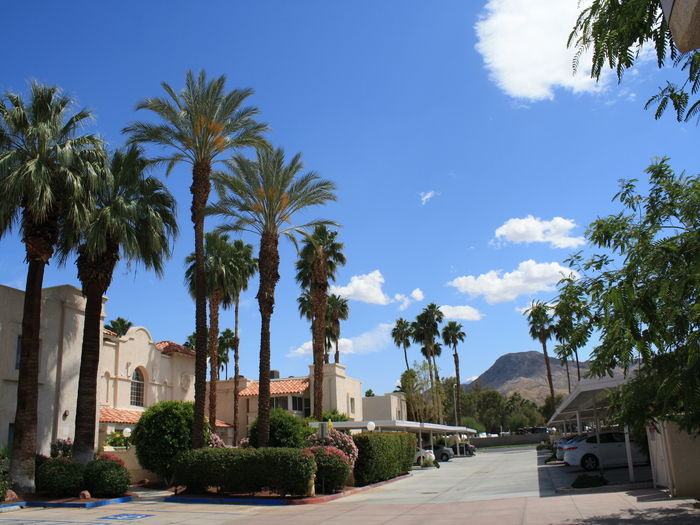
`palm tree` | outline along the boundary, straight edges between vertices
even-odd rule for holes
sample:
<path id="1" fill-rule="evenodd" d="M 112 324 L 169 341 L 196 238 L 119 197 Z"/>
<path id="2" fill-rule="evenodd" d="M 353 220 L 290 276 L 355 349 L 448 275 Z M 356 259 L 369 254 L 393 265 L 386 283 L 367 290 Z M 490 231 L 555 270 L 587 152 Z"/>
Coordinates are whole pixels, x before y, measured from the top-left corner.
<path id="1" fill-rule="evenodd" d="M 207 232 L 205 236 L 205 290 L 209 305 L 210 320 L 208 330 L 208 348 L 210 368 L 209 407 L 209 422 L 216 420 L 216 394 L 218 375 L 219 308 L 230 292 L 235 275 L 235 269 L 232 263 L 231 246 L 227 235 L 216 232 Z M 191 295 L 195 298 L 196 290 L 196 253 L 191 253 L 186 259 L 185 281 Z"/>
<path id="2" fill-rule="evenodd" d="M 188 336 L 186 341 L 183 344 L 184 347 L 191 349 L 196 351 L 196 333 L 193 333 Z"/>
<path id="3" fill-rule="evenodd" d="M 218 174 L 215 179 L 221 200 L 211 208 L 211 213 L 226 217 L 230 222 L 219 227 L 223 231 L 247 231 L 260 235 L 259 260 L 260 284 L 257 296 L 261 318 L 261 337 L 260 341 L 258 438 L 260 446 L 266 446 L 269 438 L 270 367 L 270 321 L 274 308 L 275 287 L 279 279 L 279 237 L 283 235 L 295 241 L 295 235 L 319 224 L 331 224 L 330 222 L 317 220 L 297 226 L 292 224 L 292 217 L 299 211 L 311 206 L 324 204 L 335 199 L 335 185 L 312 172 L 301 174 L 303 167 L 300 154 L 296 155 L 286 164 L 283 150 L 277 149 L 273 151 L 258 150 L 256 160 L 251 160 L 239 155 L 227 163 L 230 173 Z"/>
<path id="4" fill-rule="evenodd" d="M 35 457 L 37 436 L 39 335 L 41 315 L 41 300 L 44 270 L 57 248 L 64 252 L 74 248 L 94 202 L 93 192 L 100 180 L 94 165 L 101 163 L 104 155 L 101 141 L 94 135 L 79 133 L 80 128 L 92 115 L 85 109 L 72 113 L 73 100 L 54 86 L 46 86 L 35 82 L 31 84 L 29 99 L 25 102 L 19 94 L 9 93 L 0 98 L 0 213 L 0 237 L 18 225 L 26 252 L 28 269 L 24 299 L 21 343 L 13 444 L 11 452 L 10 475 L 18 492 L 34 492 Z"/>
<path id="5" fill-rule="evenodd" d="M 238 436 L 239 432 L 238 423 L 239 399 L 238 394 L 240 381 L 239 360 L 239 305 L 241 292 L 246 291 L 248 287 L 249 280 L 254 276 L 258 269 L 257 261 L 253 256 L 253 246 L 242 241 L 243 240 L 235 239 L 231 246 L 231 250 L 232 262 L 234 270 L 234 277 L 232 281 L 232 286 L 229 291 L 229 297 L 228 304 L 232 303 L 234 307 L 234 335 L 233 339 L 234 361 L 234 394 L 233 405 L 234 427 L 234 443 L 238 443 Z"/>
<path id="6" fill-rule="evenodd" d="M 310 291 L 312 310 L 312 340 L 314 371 L 314 416 L 318 421 L 322 420 L 323 382 L 323 367 L 325 352 L 327 317 L 328 292 L 329 280 L 335 280 L 337 267 L 346 263 L 346 259 L 342 252 L 343 244 L 337 241 L 337 231 L 331 231 L 324 225 L 317 225 L 312 234 L 305 237 L 296 265 L 296 279 L 303 289 Z"/>
<path id="7" fill-rule="evenodd" d="M 436 345 L 435 338 L 440 335 L 439 325 L 443 320 L 444 316 L 442 312 L 435 303 L 429 303 L 417 317 L 415 322 L 411 324 L 412 337 L 416 343 L 422 344 L 428 365 L 435 413 L 440 422 L 442 419 L 442 410 L 440 398 L 438 373 L 435 358 Z"/>
<path id="8" fill-rule="evenodd" d="M 527 320 L 529 324 L 529 333 L 532 338 L 540 342 L 542 346 L 551 398 L 554 402 L 555 397 L 549 359 L 546 346 L 546 342 L 554 335 L 554 326 L 552 317 L 549 312 L 550 306 L 543 302 L 539 301 L 533 301 L 530 307 L 524 312 L 527 316 Z"/>
<path id="9" fill-rule="evenodd" d="M 412 335 L 411 324 L 406 320 L 402 318 L 396 319 L 396 321 L 391 333 L 395 345 L 399 348 L 403 348 L 407 372 L 410 368 L 407 356 L 407 350 L 410 345 Z"/>
<path id="10" fill-rule="evenodd" d="M 221 372 L 225 371 L 225 378 L 229 379 L 228 373 L 229 353 L 234 347 L 234 343 L 233 343 L 235 335 L 231 329 L 227 328 L 221 332 L 218 341 L 218 359 L 220 371 Z"/>
<path id="11" fill-rule="evenodd" d="M 124 336 L 133 325 L 133 323 L 122 317 L 118 317 L 110 321 L 108 325 L 105 326 L 105 328 L 115 333 L 119 337 Z"/>
<path id="12" fill-rule="evenodd" d="M 161 275 L 164 268 L 164 260 L 171 255 L 170 242 L 178 234 L 174 198 L 157 178 L 143 174 L 149 164 L 138 147 L 132 146 L 125 151 L 114 153 L 109 164 L 105 163 L 105 179 L 96 196 L 96 206 L 93 210 L 89 222 L 82 232 L 76 264 L 86 302 L 75 423 L 74 457 L 80 464 L 87 464 L 94 456 L 97 398 L 97 379 L 100 354 L 102 299 L 111 283 L 114 269 L 120 259 L 139 263 Z"/>
<path id="13" fill-rule="evenodd" d="M 328 322 L 331 328 L 331 340 L 335 346 L 335 351 L 334 362 L 339 364 L 340 360 L 339 342 L 341 330 L 340 329 L 340 320 L 347 320 L 349 316 L 349 307 L 348 300 L 332 293 L 328 298 L 327 310 L 328 316 Z"/>
<path id="14" fill-rule="evenodd" d="M 192 196 L 191 215 L 194 228 L 195 244 L 195 315 L 197 346 L 195 365 L 195 415 L 192 430 L 192 444 L 195 449 L 202 446 L 205 404 L 207 347 L 206 290 L 204 243 L 204 217 L 210 191 L 212 166 L 225 154 L 246 147 L 264 148 L 269 146 L 261 134 L 267 130 L 267 126 L 256 121 L 254 117 L 259 113 L 256 107 L 242 106 L 253 93 L 251 89 L 237 89 L 225 93 L 225 79 L 224 75 L 209 81 L 203 69 L 197 77 L 189 70 L 186 75 L 185 87 L 178 95 L 167 82 L 160 83 L 168 96 L 147 98 L 138 103 L 137 110 L 144 109 L 153 111 L 162 123 L 134 122 L 122 131 L 129 134 L 129 143 L 148 143 L 166 147 L 170 151 L 156 160 L 167 164 L 167 174 L 179 162 L 189 163 L 192 167 L 192 182 L 190 189 Z"/>
<path id="15" fill-rule="evenodd" d="M 445 345 L 452 347 L 455 366 L 455 371 L 456 385 L 458 390 L 456 397 L 456 410 L 457 414 L 456 423 L 457 425 L 461 419 L 461 386 L 459 366 L 459 357 L 457 351 L 457 344 L 464 341 L 466 334 L 462 329 L 463 325 L 454 321 L 450 321 L 442 328 L 442 338 Z"/>

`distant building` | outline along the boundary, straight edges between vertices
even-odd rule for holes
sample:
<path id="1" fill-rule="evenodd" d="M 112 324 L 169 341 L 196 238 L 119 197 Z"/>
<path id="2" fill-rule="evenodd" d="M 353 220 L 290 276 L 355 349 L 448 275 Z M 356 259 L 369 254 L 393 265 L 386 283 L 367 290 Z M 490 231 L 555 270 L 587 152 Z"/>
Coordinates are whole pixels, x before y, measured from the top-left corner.
<path id="1" fill-rule="evenodd" d="M 380 396 L 364 397 L 362 401 L 363 407 L 364 419 L 375 421 L 385 421 L 389 420 L 398 421 L 408 419 L 406 401 L 403 392 L 393 392 Z"/>

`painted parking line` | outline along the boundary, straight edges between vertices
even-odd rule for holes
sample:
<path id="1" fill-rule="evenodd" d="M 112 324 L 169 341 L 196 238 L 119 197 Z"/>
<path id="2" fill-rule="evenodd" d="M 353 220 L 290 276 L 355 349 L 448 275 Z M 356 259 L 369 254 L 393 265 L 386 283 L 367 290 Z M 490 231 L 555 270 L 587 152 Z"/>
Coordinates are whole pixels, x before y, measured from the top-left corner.
<path id="1" fill-rule="evenodd" d="M 125 513 L 116 514 L 102 517 L 97 519 L 105 520 L 124 521 L 129 521 L 138 520 L 154 516 L 154 514 L 147 514 Z"/>

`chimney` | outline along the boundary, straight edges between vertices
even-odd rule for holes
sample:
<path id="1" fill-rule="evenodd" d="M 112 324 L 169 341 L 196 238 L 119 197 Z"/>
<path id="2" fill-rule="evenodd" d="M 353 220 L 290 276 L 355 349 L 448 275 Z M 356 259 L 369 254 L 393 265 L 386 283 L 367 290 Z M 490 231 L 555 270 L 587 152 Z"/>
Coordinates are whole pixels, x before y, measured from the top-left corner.
<path id="1" fill-rule="evenodd" d="M 270 370 L 270 379 L 279 379 L 280 377 L 280 372 L 277 370 Z"/>

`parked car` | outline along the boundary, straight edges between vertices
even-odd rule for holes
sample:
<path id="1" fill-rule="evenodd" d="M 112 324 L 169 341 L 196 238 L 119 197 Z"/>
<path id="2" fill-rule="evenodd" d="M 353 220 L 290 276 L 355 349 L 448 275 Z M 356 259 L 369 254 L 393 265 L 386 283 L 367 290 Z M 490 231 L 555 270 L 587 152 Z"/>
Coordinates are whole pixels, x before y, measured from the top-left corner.
<path id="1" fill-rule="evenodd" d="M 459 444 L 459 447 L 456 443 L 450 447 L 455 455 L 465 454 L 467 456 L 473 456 L 476 451 L 476 447 L 469 443 L 463 443 Z"/>
<path id="2" fill-rule="evenodd" d="M 414 464 L 419 464 L 419 458 L 423 458 L 423 463 L 427 459 L 431 459 L 434 463 L 436 460 L 435 455 L 433 451 L 429 449 L 420 450 L 420 449 L 416 451 L 414 460 Z"/>
<path id="3" fill-rule="evenodd" d="M 565 448 L 570 444 L 572 444 L 586 438 L 586 435 L 575 435 L 573 436 L 565 437 L 558 440 L 554 442 L 554 448 L 557 460 L 563 460 Z"/>
<path id="4" fill-rule="evenodd" d="M 567 465 L 579 466 L 588 471 L 597 469 L 602 461 L 603 467 L 614 466 L 623 466 L 627 464 L 627 458 L 624 433 L 619 432 L 608 431 L 599 433 L 599 438 L 594 434 L 590 434 L 577 441 L 565 445 L 563 459 Z M 649 460 L 644 452 L 632 441 L 631 445 L 632 461 L 635 464 L 645 463 Z"/>
<path id="5" fill-rule="evenodd" d="M 433 448 L 434 455 L 436 459 L 443 462 L 448 461 L 454 457 L 454 452 L 451 448 L 441 445 L 434 445 Z"/>

